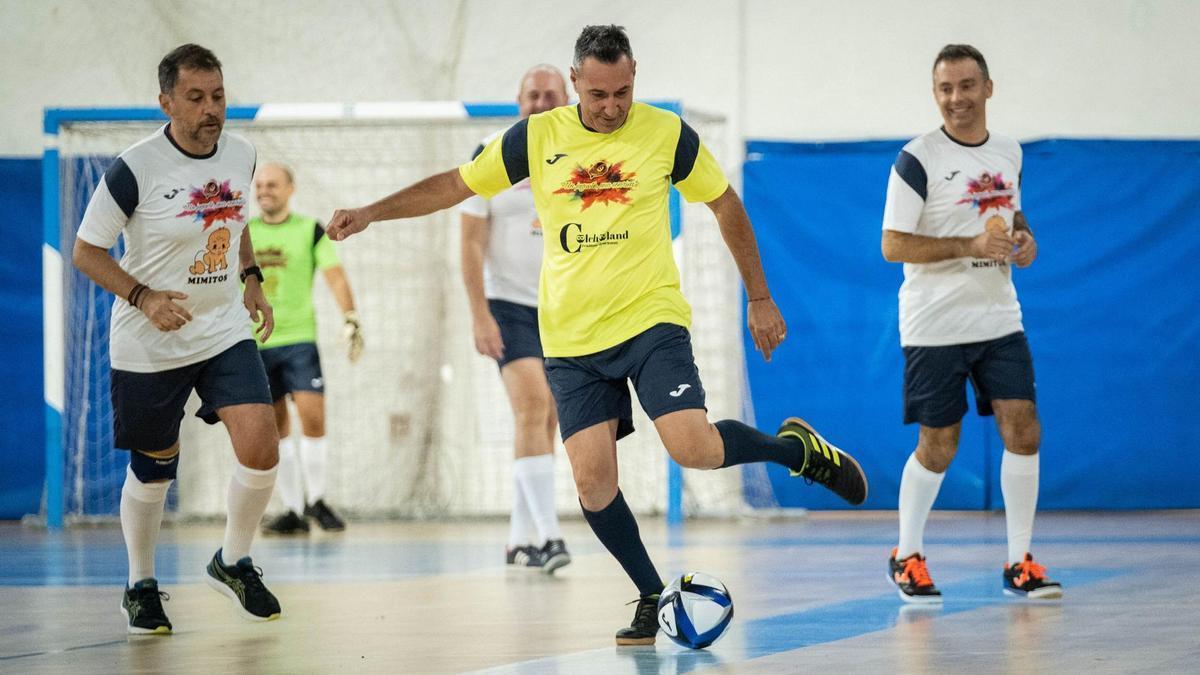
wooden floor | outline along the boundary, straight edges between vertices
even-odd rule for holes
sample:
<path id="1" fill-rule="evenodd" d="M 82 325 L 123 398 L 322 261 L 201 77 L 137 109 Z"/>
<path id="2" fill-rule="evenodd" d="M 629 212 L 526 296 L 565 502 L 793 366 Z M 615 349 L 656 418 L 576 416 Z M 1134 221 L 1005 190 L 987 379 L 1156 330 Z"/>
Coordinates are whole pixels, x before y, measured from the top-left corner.
<path id="1" fill-rule="evenodd" d="M 661 635 L 655 647 L 615 648 L 611 634 L 632 618 L 633 587 L 581 521 L 564 524 L 575 562 L 552 577 L 504 569 L 505 522 L 354 524 L 342 535 L 314 534 L 305 539 L 258 539 L 252 553 L 284 607 L 281 620 L 258 625 L 237 618 L 229 601 L 202 584 L 203 567 L 221 540 L 219 526 L 164 528 L 157 566 L 176 634 L 163 637 L 127 637 L 119 603 L 126 563 L 120 531 L 111 527 L 50 532 L 0 523 L 0 672 L 436 673 L 451 672 L 539 673 L 830 672 L 1065 673 L 1200 672 L 1200 512 L 1108 513 L 1041 514 L 1035 534 L 1035 554 L 1067 588 L 1062 602 L 1036 603 L 1008 599 L 1000 591 L 1000 571 L 1005 551 L 1002 514 L 935 514 L 926 533 L 931 572 L 947 598 L 942 609 L 922 610 L 902 604 L 885 579 L 885 560 L 895 537 L 895 513 L 819 514 L 792 521 L 699 521 L 674 530 L 645 518 L 641 530 L 664 577 L 696 569 L 726 581 L 737 609 L 729 634 L 707 651 L 684 651 Z"/>

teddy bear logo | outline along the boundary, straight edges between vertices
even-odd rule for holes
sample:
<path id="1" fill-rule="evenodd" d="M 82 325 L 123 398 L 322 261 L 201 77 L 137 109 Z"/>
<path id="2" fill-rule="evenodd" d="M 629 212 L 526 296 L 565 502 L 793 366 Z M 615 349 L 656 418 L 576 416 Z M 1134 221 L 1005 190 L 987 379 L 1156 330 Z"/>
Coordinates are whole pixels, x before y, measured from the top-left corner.
<path id="1" fill-rule="evenodd" d="M 227 269 L 226 254 L 231 246 L 231 234 L 229 228 L 221 227 L 210 232 L 204 251 L 197 254 L 194 264 L 188 269 L 193 276 Z"/>

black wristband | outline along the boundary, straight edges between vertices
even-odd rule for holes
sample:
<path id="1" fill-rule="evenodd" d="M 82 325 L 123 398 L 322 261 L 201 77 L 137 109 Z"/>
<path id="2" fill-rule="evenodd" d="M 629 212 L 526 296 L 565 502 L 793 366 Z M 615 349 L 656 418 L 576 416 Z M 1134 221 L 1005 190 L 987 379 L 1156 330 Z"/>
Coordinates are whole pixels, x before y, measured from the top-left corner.
<path id="1" fill-rule="evenodd" d="M 138 302 L 143 294 L 150 289 L 145 285 L 140 283 L 136 283 L 127 296 L 127 300 L 131 306 L 138 308 Z"/>
<path id="2" fill-rule="evenodd" d="M 255 276 L 261 284 L 264 280 L 264 277 L 259 266 L 253 265 L 242 270 L 240 274 L 240 280 L 244 283 L 249 276 Z"/>

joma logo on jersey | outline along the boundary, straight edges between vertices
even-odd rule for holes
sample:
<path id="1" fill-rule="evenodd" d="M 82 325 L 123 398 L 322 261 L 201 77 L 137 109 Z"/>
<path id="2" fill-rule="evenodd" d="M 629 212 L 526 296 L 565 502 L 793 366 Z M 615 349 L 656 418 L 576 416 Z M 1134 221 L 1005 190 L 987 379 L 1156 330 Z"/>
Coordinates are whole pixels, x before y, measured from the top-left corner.
<path id="1" fill-rule="evenodd" d="M 618 245 L 621 241 L 629 240 L 629 230 L 617 233 L 611 232 L 605 232 L 598 234 L 589 234 L 582 231 L 583 226 L 579 223 L 569 223 L 560 228 L 560 244 L 563 250 L 568 253 L 578 253 L 583 249 L 606 245 Z"/>

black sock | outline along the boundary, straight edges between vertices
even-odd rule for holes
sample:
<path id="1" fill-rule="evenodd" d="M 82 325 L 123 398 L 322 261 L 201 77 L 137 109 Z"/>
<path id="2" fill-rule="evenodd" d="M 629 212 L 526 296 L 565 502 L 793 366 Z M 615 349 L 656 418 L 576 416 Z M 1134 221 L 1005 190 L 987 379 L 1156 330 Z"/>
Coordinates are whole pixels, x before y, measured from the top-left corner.
<path id="1" fill-rule="evenodd" d="M 782 465 L 794 471 L 801 471 L 805 462 L 804 444 L 794 439 L 781 438 L 769 435 L 736 420 L 722 420 L 715 423 L 724 443 L 725 455 L 721 468 L 753 462 L 771 462 Z"/>
<path id="2" fill-rule="evenodd" d="M 661 593 L 664 586 L 652 562 L 640 537 L 638 526 L 634 518 L 619 489 L 616 496 L 610 504 L 599 511 L 591 511 L 581 506 L 585 518 L 593 531 L 606 548 L 617 560 L 637 587 L 642 596 Z"/>

